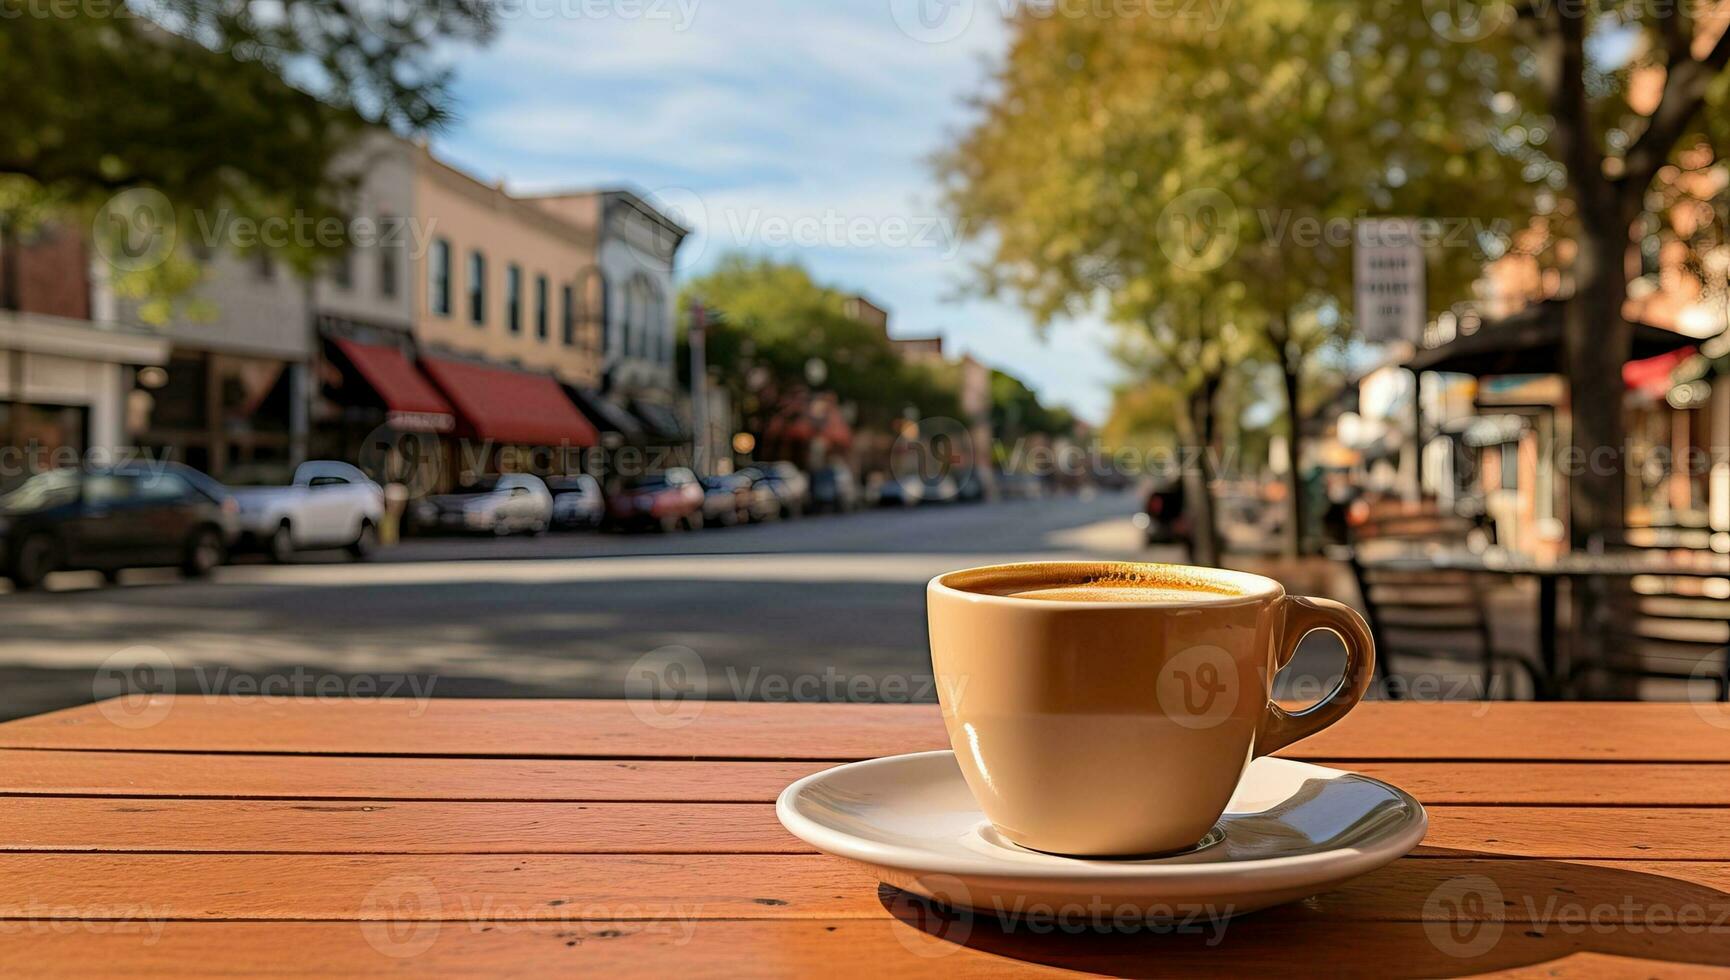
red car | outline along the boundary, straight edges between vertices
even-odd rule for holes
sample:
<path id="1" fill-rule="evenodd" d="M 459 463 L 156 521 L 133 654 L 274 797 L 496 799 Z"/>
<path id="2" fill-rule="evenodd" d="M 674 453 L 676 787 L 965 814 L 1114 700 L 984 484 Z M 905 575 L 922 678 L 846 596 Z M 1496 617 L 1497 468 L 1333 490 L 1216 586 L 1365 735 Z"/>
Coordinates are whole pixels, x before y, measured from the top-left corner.
<path id="1" fill-rule="evenodd" d="M 688 468 L 672 468 L 663 473 L 626 478 L 607 500 L 606 520 L 609 527 L 616 529 L 658 528 L 663 531 L 701 528 L 703 524 L 704 489 L 698 479 Z"/>

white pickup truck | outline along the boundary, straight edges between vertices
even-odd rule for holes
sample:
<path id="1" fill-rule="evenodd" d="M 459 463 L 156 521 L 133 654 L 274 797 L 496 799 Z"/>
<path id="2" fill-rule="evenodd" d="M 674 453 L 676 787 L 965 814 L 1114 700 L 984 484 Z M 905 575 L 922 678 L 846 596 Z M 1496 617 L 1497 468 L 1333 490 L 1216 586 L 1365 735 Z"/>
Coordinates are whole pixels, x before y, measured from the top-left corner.
<path id="1" fill-rule="evenodd" d="M 240 507 L 241 545 L 261 549 L 274 561 L 286 561 L 295 551 L 344 547 L 355 559 L 363 559 L 374 549 L 384 510 L 382 489 L 355 466 L 337 461 L 309 461 L 296 468 L 291 487 L 242 487 L 230 488 Z"/>

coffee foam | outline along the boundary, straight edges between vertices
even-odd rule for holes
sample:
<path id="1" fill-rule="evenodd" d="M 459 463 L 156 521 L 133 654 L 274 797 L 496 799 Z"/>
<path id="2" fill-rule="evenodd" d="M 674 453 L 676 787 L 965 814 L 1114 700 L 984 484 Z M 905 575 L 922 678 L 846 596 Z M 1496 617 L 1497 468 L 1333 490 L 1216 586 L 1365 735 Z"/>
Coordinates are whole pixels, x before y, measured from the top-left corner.
<path id="1" fill-rule="evenodd" d="M 1230 573 L 1189 566 L 1148 563 L 1106 562 L 1060 562 L 1011 565 L 972 570 L 944 577 L 943 582 L 956 589 L 983 594 L 1060 601 L 1148 602 L 1190 602 L 1242 597 L 1251 591 L 1230 580 Z"/>

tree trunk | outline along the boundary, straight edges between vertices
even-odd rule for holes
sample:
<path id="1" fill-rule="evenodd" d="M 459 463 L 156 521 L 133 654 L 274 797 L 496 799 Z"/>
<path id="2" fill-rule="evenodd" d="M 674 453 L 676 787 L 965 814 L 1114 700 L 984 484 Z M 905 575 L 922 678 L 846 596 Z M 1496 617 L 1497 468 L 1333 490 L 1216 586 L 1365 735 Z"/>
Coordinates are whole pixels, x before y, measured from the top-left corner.
<path id="1" fill-rule="evenodd" d="M 1564 307 L 1566 372 L 1568 377 L 1573 450 L 1562 467 L 1569 478 L 1569 527 L 1571 544 L 1578 549 L 1599 543 L 1613 547 L 1621 542 L 1625 519 L 1626 460 L 1622 413 L 1622 367 L 1631 355 L 1632 328 L 1622 314 L 1626 290 L 1625 262 L 1629 239 L 1627 225 L 1615 214 L 1583 214 L 1584 239 L 1573 265 L 1577 291 Z"/>
<path id="2" fill-rule="evenodd" d="M 1303 525 L 1306 515 L 1303 480 L 1299 468 L 1302 440 L 1302 419 L 1300 403 L 1300 366 L 1282 350 L 1281 362 L 1286 414 L 1290 431 L 1286 446 L 1286 468 L 1285 479 L 1287 491 L 1285 528 L 1282 537 L 1282 553 L 1289 558 L 1296 558 L 1302 553 Z"/>
<path id="3" fill-rule="evenodd" d="M 14 311 L 18 308 L 18 267 L 20 247 L 15 218 L 0 212 L 0 310 Z M 21 342 L 8 356 L 7 396 L 13 403 L 13 409 L 8 413 L 10 421 L 6 432 L 0 433 L 10 446 L 21 447 L 24 443 L 24 358 L 24 346 Z"/>
<path id="4" fill-rule="evenodd" d="M 1214 479 L 1213 448 L 1216 426 L 1214 402 L 1219 386 L 1218 379 L 1210 379 L 1189 395 L 1179 414 L 1180 436 L 1183 442 L 1183 471 L 1185 507 L 1190 517 L 1190 561 L 1203 566 L 1218 566 L 1221 558 L 1221 544 L 1212 484 Z"/>

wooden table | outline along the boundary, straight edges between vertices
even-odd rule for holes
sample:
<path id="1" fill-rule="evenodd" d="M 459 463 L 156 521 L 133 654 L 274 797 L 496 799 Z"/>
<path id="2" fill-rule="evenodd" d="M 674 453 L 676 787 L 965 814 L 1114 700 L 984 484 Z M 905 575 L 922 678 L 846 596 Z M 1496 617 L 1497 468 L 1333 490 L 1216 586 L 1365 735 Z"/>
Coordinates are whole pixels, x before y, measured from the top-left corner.
<path id="1" fill-rule="evenodd" d="M 1538 582 L 1537 615 L 1538 664 L 1549 684 L 1536 695 L 1543 700 L 1566 695 L 1560 660 L 1558 600 L 1560 581 L 1645 576 L 1680 578 L 1730 578 L 1730 556 L 1713 553 L 1686 554 L 1646 549 L 1622 549 L 1605 553 L 1572 552 L 1553 558 L 1541 559 L 1502 549 L 1475 551 L 1465 548 L 1423 548 L 1403 552 L 1390 550 L 1384 556 L 1364 559 L 1364 567 L 1403 571 L 1437 570 L 1534 579 Z"/>
<path id="2" fill-rule="evenodd" d="M 670 718 L 621 701 L 340 701 L 182 697 L 139 713 L 106 703 L 0 724 L 0 974 L 289 972 L 613 975 L 967 975 L 1070 969 L 1141 975 L 1291 973 L 1430 976 L 1506 969 L 1531 975 L 1670 975 L 1730 964 L 1730 710 L 1716 704 L 1370 703 L 1288 754 L 1367 772 L 1406 787 L 1431 807 L 1430 833 L 1416 854 L 1331 894 L 1228 922 L 1222 932 L 1132 925 L 1111 932 L 929 915 L 850 865 L 814 852 L 780 828 L 770 802 L 791 779 L 841 761 L 944 746 L 935 707 L 707 703 Z"/>

